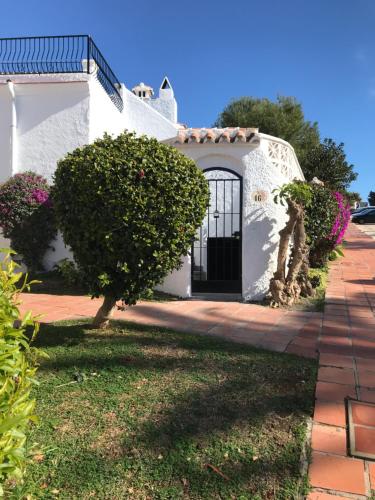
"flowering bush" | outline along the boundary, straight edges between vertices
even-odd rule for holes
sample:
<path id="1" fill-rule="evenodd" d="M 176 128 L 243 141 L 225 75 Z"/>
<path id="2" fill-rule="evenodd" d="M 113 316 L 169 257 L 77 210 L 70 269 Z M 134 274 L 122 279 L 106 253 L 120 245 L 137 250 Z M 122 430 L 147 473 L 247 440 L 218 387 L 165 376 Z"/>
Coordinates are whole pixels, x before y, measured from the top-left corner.
<path id="1" fill-rule="evenodd" d="M 313 200 L 310 206 L 306 210 L 306 231 L 310 248 L 309 259 L 311 267 L 321 267 L 325 265 L 331 252 L 341 243 L 350 219 L 350 208 L 342 194 L 338 192 L 332 193 L 331 190 L 321 185 L 312 185 Z"/>
<path id="2" fill-rule="evenodd" d="M 333 243 L 333 248 L 341 244 L 343 240 L 344 236 L 350 220 L 350 205 L 344 197 L 340 192 L 335 192 L 334 195 L 338 205 L 338 212 L 330 234 L 330 238 Z"/>
<path id="3" fill-rule="evenodd" d="M 11 239 L 11 245 L 16 252 L 22 255 L 24 263 L 30 268 L 35 270 L 42 267 L 42 259 L 52 239 L 56 233 L 54 212 L 50 198 L 50 188 L 44 178 L 32 172 L 25 172 L 13 176 L 0 187 L 0 226 L 5 237 Z"/>

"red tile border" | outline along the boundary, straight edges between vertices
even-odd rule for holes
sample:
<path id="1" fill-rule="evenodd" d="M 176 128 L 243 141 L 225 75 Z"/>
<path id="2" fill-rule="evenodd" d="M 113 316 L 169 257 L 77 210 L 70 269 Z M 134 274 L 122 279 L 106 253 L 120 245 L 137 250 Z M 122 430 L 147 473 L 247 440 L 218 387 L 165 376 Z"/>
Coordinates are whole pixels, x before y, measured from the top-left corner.
<path id="1" fill-rule="evenodd" d="M 312 451 L 312 460 L 309 471 L 311 486 L 355 494 L 365 495 L 366 491 L 364 463 L 363 460 L 325 454 Z"/>

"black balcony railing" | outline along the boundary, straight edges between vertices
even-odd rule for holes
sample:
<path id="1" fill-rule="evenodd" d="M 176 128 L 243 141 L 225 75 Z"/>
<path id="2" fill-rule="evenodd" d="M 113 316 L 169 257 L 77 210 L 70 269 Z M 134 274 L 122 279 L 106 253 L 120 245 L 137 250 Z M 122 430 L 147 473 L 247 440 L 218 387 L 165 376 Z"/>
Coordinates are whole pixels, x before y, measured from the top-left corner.
<path id="1" fill-rule="evenodd" d="M 102 54 L 90 36 L 84 35 L 70 35 L 66 36 L 27 37 L 17 38 L 0 38 L 0 74 L 6 75 L 19 74 L 82 73 L 94 74 L 112 101 L 121 112 L 123 108 L 123 103 L 120 91 L 120 83 Z"/>

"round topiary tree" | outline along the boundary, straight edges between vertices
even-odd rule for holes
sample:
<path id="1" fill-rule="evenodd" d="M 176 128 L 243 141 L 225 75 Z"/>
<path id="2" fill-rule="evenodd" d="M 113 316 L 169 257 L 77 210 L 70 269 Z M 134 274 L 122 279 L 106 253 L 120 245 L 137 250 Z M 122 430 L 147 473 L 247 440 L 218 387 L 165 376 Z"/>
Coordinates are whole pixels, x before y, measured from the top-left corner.
<path id="1" fill-rule="evenodd" d="M 10 239 L 13 250 L 22 255 L 22 260 L 30 270 L 39 270 L 43 268 L 42 261 L 44 255 L 56 233 L 55 217 L 50 197 L 50 187 L 43 177 L 32 172 L 28 171 L 13 176 L 6 182 L 0 186 L 0 227 L 5 237 Z"/>
<path id="2" fill-rule="evenodd" d="M 120 299 L 127 305 L 134 305 L 143 293 L 153 288 L 163 280 L 167 274 L 181 265 L 181 256 L 186 255 L 195 236 L 197 228 L 201 225 L 209 199 L 208 185 L 203 174 L 192 161 L 173 148 L 145 136 L 137 137 L 132 133 L 124 133 L 116 138 L 107 135 L 91 144 L 75 150 L 59 162 L 55 175 L 54 202 L 58 223 L 65 241 L 72 249 L 77 266 L 82 273 L 93 297 L 104 295 L 104 301 L 94 320 L 94 326 L 102 328 L 106 326 L 116 303 Z"/>

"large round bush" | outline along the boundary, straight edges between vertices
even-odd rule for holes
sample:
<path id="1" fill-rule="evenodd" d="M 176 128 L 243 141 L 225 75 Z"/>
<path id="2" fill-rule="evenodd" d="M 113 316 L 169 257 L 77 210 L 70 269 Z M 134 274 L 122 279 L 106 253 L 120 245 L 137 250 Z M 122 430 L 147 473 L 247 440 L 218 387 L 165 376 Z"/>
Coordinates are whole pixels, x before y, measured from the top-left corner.
<path id="1" fill-rule="evenodd" d="M 33 270 L 42 268 L 42 259 L 56 233 L 54 214 L 50 198 L 50 188 L 47 182 L 43 177 L 29 171 L 24 173 L 16 174 L 0 186 L 0 226 L 5 237 L 10 239 L 12 247 L 16 252 L 22 255 L 24 263 Z"/>
<path id="2" fill-rule="evenodd" d="M 105 295 L 105 300 L 94 323 L 104 326 L 116 300 L 121 299 L 128 305 L 134 304 L 144 292 L 159 284 L 170 271 L 179 267 L 181 256 L 187 254 L 197 229 L 203 220 L 209 197 L 207 183 L 203 174 L 190 159 L 179 153 L 176 149 L 144 136 L 138 137 L 131 133 L 124 133 L 114 139 L 108 135 L 90 145 L 77 149 L 60 161 L 55 174 L 54 204 L 60 228 L 66 243 L 71 247 L 76 262 L 94 296 Z"/>

